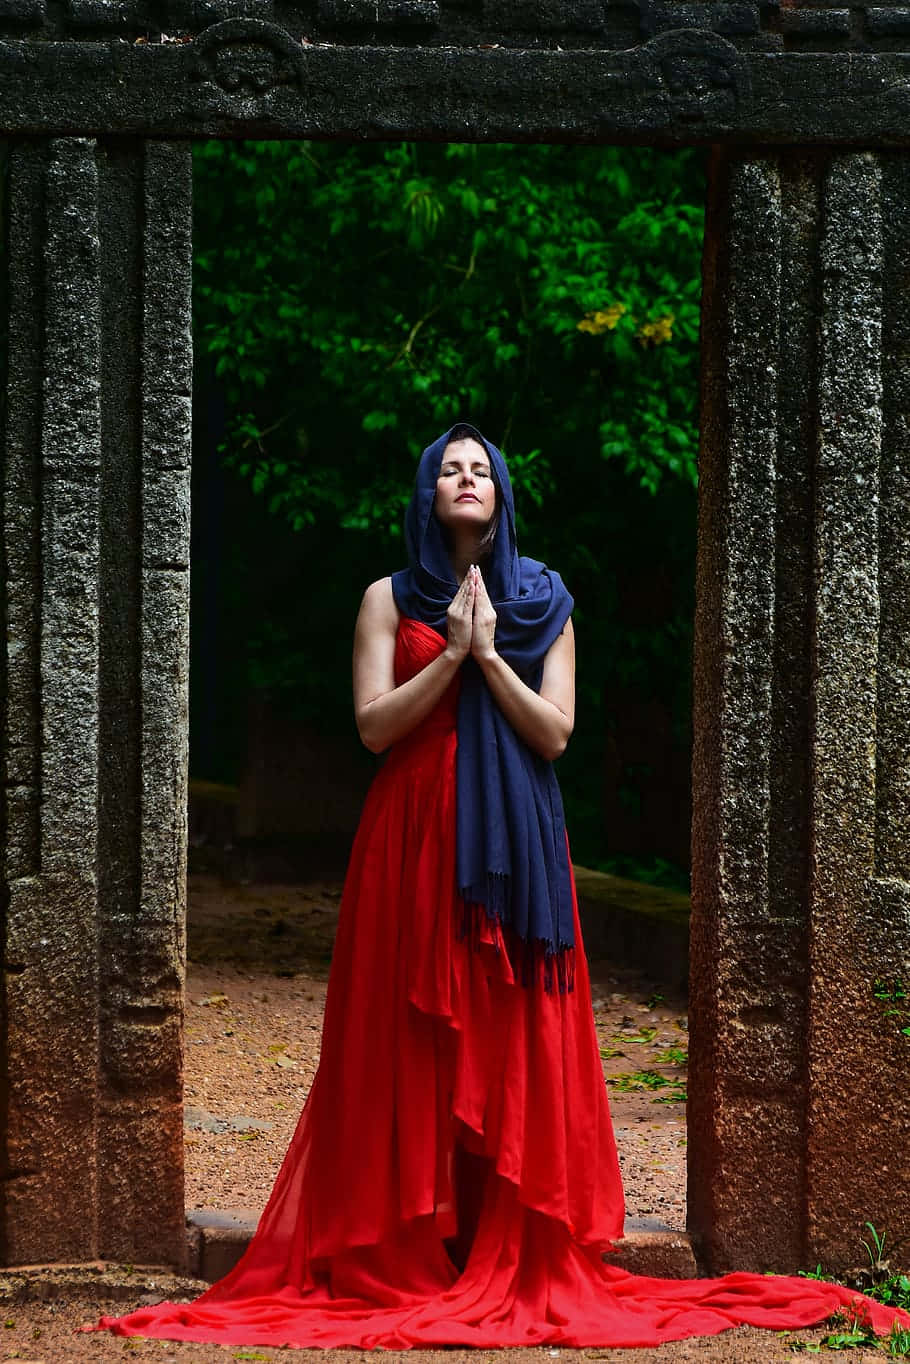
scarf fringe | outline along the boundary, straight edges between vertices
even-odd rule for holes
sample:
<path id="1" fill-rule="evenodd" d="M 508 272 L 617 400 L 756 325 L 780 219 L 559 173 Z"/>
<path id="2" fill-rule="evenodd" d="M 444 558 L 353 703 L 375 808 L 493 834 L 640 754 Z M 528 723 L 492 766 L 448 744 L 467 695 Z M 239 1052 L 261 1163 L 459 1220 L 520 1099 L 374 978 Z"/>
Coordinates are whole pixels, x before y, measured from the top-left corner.
<path id="1" fill-rule="evenodd" d="M 562 943 L 556 946 L 544 939 L 529 940 L 520 936 L 514 928 L 504 922 L 503 913 L 508 877 L 495 873 L 490 875 L 490 882 L 499 882 L 498 894 L 491 895 L 489 904 L 462 892 L 462 913 L 457 932 L 458 941 L 467 941 L 471 951 L 478 951 L 484 944 L 481 931 L 485 921 L 499 926 L 509 959 L 522 986 L 529 989 L 542 981 L 545 993 L 573 993 L 575 986 L 575 946 L 571 943 Z M 500 948 L 498 941 L 494 948 L 499 954 Z"/>

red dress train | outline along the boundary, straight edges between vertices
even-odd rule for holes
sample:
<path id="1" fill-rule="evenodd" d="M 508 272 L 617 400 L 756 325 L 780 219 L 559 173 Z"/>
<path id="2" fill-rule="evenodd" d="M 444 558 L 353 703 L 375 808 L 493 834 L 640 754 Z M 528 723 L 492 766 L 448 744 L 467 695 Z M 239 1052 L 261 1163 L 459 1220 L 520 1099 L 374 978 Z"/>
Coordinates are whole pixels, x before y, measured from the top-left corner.
<path id="1" fill-rule="evenodd" d="M 369 792 L 350 860 L 328 990 L 320 1066 L 255 1237 L 237 1267 L 190 1305 L 164 1303 L 96 1324 L 117 1334 L 246 1345 L 349 1347 L 588 1345 L 643 1346 L 748 1324 L 780 1329 L 810 1325 L 860 1297 L 846 1288 L 802 1279 L 737 1273 L 713 1280 L 678 1281 L 636 1276 L 604 1263 L 601 1252 L 623 1233 L 623 1193 L 593 1021 L 586 961 L 579 945 L 573 992 L 561 994 L 514 981 L 507 942 L 483 917 L 469 942 L 461 935 L 463 908 L 454 888 L 457 679 L 429 718 L 391 750 Z M 404 617 L 396 641 L 397 681 L 417 673 L 445 646 L 431 628 Z M 880 1332 L 910 1317 L 860 1298 Z M 452 1260 L 470 1251 L 461 1271 Z"/>

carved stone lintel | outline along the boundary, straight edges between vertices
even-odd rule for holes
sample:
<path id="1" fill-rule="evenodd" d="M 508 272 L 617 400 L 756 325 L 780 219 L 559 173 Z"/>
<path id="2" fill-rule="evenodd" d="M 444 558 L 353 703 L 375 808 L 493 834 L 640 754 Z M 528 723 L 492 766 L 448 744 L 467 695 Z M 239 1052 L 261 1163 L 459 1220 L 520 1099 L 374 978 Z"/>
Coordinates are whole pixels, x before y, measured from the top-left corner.
<path id="1" fill-rule="evenodd" d="M 749 71 L 743 56 L 733 44 L 713 31 L 693 29 L 677 29 L 664 32 L 652 39 L 641 49 L 640 58 L 643 69 L 651 77 L 664 98 L 668 122 L 687 126 L 706 122 L 716 126 L 733 122 L 749 102 L 751 91 Z"/>
<path id="2" fill-rule="evenodd" d="M 284 85 L 299 85 L 302 80 L 302 50 L 286 31 L 276 25 L 257 19 L 233 18 L 216 24 L 205 30 L 193 43 L 193 57 L 190 79 L 216 86 L 228 94 L 259 98 Z"/>

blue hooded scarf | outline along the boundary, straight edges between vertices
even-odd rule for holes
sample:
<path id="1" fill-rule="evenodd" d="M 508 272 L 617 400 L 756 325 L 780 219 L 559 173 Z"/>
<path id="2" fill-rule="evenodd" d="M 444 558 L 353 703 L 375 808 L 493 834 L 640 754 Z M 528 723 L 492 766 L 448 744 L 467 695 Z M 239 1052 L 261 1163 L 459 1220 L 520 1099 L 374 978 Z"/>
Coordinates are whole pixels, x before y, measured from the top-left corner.
<path id="1" fill-rule="evenodd" d="M 466 906 L 465 931 L 477 905 L 526 944 L 521 978 L 530 981 L 538 954 L 543 954 L 546 988 L 572 989 L 574 970 L 574 923 L 571 882 L 562 801 L 552 764 L 528 747 L 509 724 L 492 697 L 479 666 L 469 656 L 462 665 L 457 720 L 456 796 L 456 872 L 458 889 Z M 482 573 L 497 616 L 495 642 L 497 651 L 531 688 L 540 689 L 545 654 L 564 628 L 574 604 L 559 575 L 540 562 L 517 554 L 513 491 L 501 452 L 469 424 L 459 423 L 423 450 L 404 524 L 409 567 L 392 575 L 393 596 L 400 613 L 426 624 L 447 638 L 447 611 L 458 586 L 441 524 L 433 513 L 436 485 L 444 451 L 455 431 L 469 433 L 487 450 L 500 507 L 498 529 Z"/>

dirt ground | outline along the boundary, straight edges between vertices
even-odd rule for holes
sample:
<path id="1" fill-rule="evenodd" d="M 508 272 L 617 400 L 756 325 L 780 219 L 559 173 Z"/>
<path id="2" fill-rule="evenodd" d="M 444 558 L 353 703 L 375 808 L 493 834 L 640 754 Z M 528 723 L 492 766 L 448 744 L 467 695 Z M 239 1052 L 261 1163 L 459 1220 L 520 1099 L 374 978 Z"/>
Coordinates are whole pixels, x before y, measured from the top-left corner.
<path id="1" fill-rule="evenodd" d="M 188 1208 L 262 1209 L 318 1064 L 322 1009 L 340 893 L 337 882 L 303 886 L 226 884 L 211 874 L 190 876 L 186 1059 L 186 1199 Z M 629 1216 L 655 1218 L 676 1230 L 685 1226 L 685 1059 L 687 1036 L 685 1001 L 660 983 L 600 962 L 591 962 L 595 1017 L 610 1093 Z M 157 1360 L 164 1364 L 287 1360 L 291 1352 L 259 1347 L 228 1347 L 74 1334 L 76 1327 L 106 1313 L 122 1313 L 132 1306 L 87 1292 L 79 1298 L 2 1305 L 0 1359 L 29 1364 L 66 1364 L 70 1361 Z M 558 1357 L 640 1364 L 641 1360 L 763 1363 L 801 1358 L 789 1345 L 794 1337 L 742 1328 L 714 1338 L 691 1340 L 648 1350 L 517 1349 L 508 1351 L 413 1351 L 401 1356 L 412 1364 L 455 1364 L 507 1357 L 508 1364 L 540 1364 Z M 293 1351 L 331 1364 L 364 1360 L 362 1351 Z M 804 1332 L 802 1339 L 816 1341 L 821 1332 Z M 854 1354 L 854 1362 L 882 1357 Z"/>
<path id="2" fill-rule="evenodd" d="M 163 1364 L 259 1364 L 288 1364 L 289 1359 L 321 1364 L 369 1364 L 371 1352 L 340 1350 L 282 1350 L 257 1346 L 245 1347 L 190 1344 L 133 1338 L 116 1338 L 103 1334 L 74 1334 L 80 1325 L 112 1307 L 100 1299 L 30 1305 L 9 1310 L 0 1345 L 0 1360 L 16 1360 L 20 1364 L 103 1364 L 130 1361 Z M 775 1364 L 806 1359 L 786 1346 L 793 1337 L 739 1327 L 718 1337 L 693 1339 L 646 1350 L 624 1350 L 544 1348 L 501 1351 L 449 1349 L 433 1351 L 381 1352 L 382 1360 L 399 1360 L 411 1364 L 546 1364 L 561 1359 L 567 1364 L 594 1360 L 606 1364 L 744 1364 Z M 849 1357 L 852 1364 L 882 1364 L 882 1354 L 853 1352 Z M 799 1340 L 816 1341 L 819 1333 L 807 1332 Z"/>

